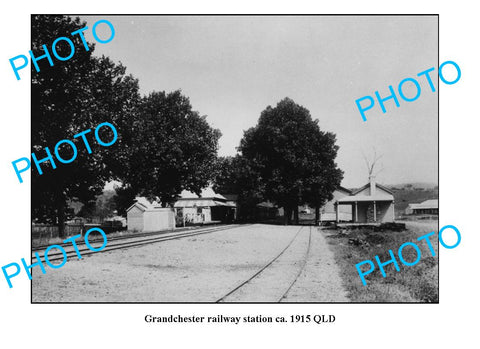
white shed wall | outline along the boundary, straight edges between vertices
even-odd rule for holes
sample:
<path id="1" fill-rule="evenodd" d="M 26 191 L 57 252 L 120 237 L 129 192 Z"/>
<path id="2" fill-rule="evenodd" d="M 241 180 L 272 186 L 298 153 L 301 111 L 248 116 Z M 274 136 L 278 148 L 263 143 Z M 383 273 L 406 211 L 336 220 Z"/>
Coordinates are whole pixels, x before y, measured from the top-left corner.
<path id="1" fill-rule="evenodd" d="M 127 213 L 127 226 L 128 230 L 134 230 L 143 231 L 144 227 L 143 215 L 143 211 L 138 208 L 139 207 L 133 206 Z"/>
<path id="2" fill-rule="evenodd" d="M 175 229 L 175 214 L 173 208 L 157 208 L 157 209 L 145 211 L 143 219 L 144 223 L 143 231 L 148 232 L 166 230 Z"/>

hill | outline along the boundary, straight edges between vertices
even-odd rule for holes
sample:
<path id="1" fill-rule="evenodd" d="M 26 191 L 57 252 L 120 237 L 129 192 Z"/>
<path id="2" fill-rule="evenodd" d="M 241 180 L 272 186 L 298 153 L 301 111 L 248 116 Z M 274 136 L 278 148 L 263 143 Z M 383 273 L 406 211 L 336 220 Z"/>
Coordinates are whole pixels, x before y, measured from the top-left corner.
<path id="1" fill-rule="evenodd" d="M 395 200 L 395 208 L 396 216 L 404 214 L 406 208 L 409 204 L 414 203 L 419 203 L 429 199 L 438 199 L 439 191 L 437 186 L 423 187 L 406 184 L 401 187 L 397 185 L 395 186 L 388 186 L 389 189 L 392 190 Z"/>

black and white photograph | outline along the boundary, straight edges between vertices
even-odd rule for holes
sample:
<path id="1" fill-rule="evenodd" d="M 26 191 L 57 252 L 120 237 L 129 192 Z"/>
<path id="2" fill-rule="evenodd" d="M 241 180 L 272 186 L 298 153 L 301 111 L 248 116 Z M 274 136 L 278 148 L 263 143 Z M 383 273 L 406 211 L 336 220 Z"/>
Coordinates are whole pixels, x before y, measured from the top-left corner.
<path id="1" fill-rule="evenodd" d="M 339 0 L 335 2 L 236 0 L 102 2 L 87 0 L 80 2 L 1 2 L 0 78 L 3 123 L 0 129 L 0 204 L 1 230 L 0 257 L 1 347 L 98 348 L 267 348 L 290 349 L 315 347 L 403 349 L 407 347 L 475 348 L 477 325 L 474 317 L 479 308 L 476 263 L 480 241 L 477 221 L 479 126 L 476 109 L 479 76 L 476 7 L 467 1 L 401 2 Z"/>
<path id="2" fill-rule="evenodd" d="M 31 131 L 31 229 L 32 263 L 42 259 L 46 267 L 32 266 L 31 302 L 43 303 L 439 303 L 439 278 L 438 237 L 425 235 L 438 230 L 439 200 L 439 77 L 439 15 L 31 15 Z M 14 169 L 22 180 L 21 162 Z"/>

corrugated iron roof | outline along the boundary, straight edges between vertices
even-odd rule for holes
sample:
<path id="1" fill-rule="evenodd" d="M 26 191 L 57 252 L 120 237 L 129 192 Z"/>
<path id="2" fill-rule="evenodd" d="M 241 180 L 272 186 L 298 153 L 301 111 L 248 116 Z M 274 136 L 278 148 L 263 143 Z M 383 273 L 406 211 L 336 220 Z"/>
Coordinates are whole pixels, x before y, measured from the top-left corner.
<path id="1" fill-rule="evenodd" d="M 357 189 L 351 192 L 353 193 L 351 194 L 355 195 L 360 192 L 364 190 L 365 189 L 370 187 L 370 183 L 368 183 L 366 184 L 360 188 Z M 376 187 L 381 189 L 391 194 L 393 194 L 393 192 L 389 189 L 381 184 L 375 183 L 375 185 Z"/>
<path id="2" fill-rule="evenodd" d="M 175 208 L 188 207 L 204 207 L 225 206 L 231 206 L 227 204 L 227 203 L 211 199 L 203 199 L 199 198 L 197 199 L 185 200 L 185 199 L 177 201 L 174 206 Z"/>
<path id="3" fill-rule="evenodd" d="M 366 195 L 359 195 L 347 196 L 339 199 L 338 202 L 346 202 L 350 203 L 355 202 L 378 201 L 394 201 L 394 199 L 393 195 L 385 194 L 380 194 L 376 195 L 372 195 L 374 196 Z"/>
<path id="4" fill-rule="evenodd" d="M 228 201 L 237 201 L 238 199 L 238 195 L 236 194 L 223 194 L 223 195 L 226 199 Z"/>
<path id="5" fill-rule="evenodd" d="M 438 209 L 438 199 L 430 199 L 432 200 L 427 200 L 421 203 L 414 204 L 410 204 L 409 207 L 411 209 Z"/>
<path id="6" fill-rule="evenodd" d="M 226 200 L 226 198 L 222 195 L 215 192 L 211 187 L 208 187 L 203 189 L 200 195 L 200 198 L 206 198 L 215 199 Z M 188 190 L 183 190 L 180 195 L 180 200 L 185 199 L 195 199 L 199 198 L 199 196 L 192 192 L 186 191 Z"/>

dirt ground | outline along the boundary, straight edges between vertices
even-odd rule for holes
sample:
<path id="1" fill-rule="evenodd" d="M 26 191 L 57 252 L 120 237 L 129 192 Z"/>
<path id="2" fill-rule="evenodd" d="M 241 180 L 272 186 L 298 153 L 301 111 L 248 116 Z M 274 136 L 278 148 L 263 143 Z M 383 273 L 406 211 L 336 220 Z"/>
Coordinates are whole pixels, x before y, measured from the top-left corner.
<path id="1" fill-rule="evenodd" d="M 341 281 L 339 268 L 335 262 L 333 253 L 329 248 L 324 234 L 316 228 L 312 227 L 312 237 L 310 251 L 304 270 L 286 296 L 283 301 L 290 302 L 301 302 L 307 299 L 311 301 L 320 302 L 349 302 L 346 291 Z"/>
<path id="2" fill-rule="evenodd" d="M 297 237 L 281 257 L 254 280 L 226 301 L 231 302 L 278 302 L 298 275 L 298 280 L 281 301 L 291 302 L 323 302 L 348 301 L 332 255 L 324 238 L 316 228 L 312 227 L 311 244 L 307 258 L 307 250 L 310 227 L 305 227 L 300 231 L 298 226 L 279 226 L 255 224 L 193 237 L 126 249 L 90 255 L 81 260 L 73 259 L 60 269 L 46 268 L 47 274 L 42 274 L 37 266 L 33 271 L 32 290 L 32 302 L 215 302 L 258 271 L 281 252 L 299 232 Z M 304 264 L 303 273 L 298 274 Z"/>

